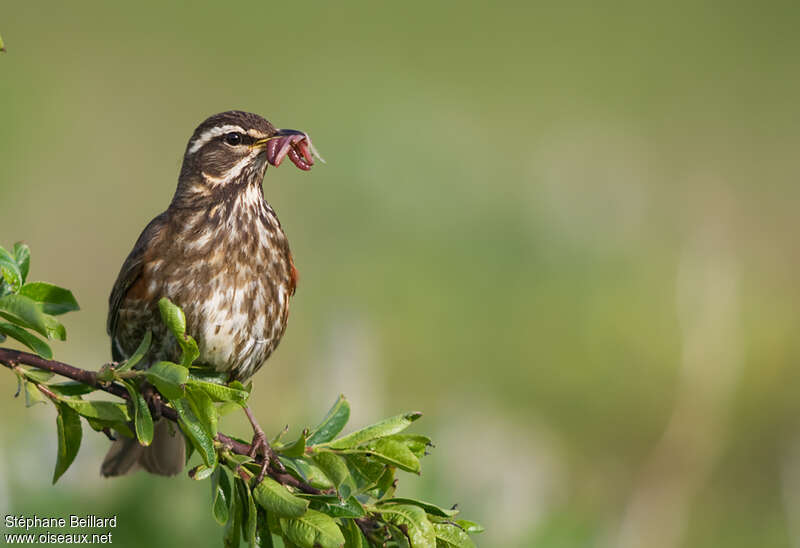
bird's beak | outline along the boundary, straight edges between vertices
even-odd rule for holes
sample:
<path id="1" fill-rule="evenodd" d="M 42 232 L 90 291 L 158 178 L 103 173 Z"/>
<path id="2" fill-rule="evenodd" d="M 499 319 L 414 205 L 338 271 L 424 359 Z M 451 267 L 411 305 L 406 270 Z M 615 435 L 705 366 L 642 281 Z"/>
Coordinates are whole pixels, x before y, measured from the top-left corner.
<path id="1" fill-rule="evenodd" d="M 303 170 L 310 170 L 314 163 L 312 155 L 313 148 L 309 137 L 305 132 L 289 129 L 278 129 L 272 136 L 256 141 L 253 146 L 263 147 L 266 152 L 268 162 L 277 167 L 287 155 L 294 164 L 299 168 Z"/>

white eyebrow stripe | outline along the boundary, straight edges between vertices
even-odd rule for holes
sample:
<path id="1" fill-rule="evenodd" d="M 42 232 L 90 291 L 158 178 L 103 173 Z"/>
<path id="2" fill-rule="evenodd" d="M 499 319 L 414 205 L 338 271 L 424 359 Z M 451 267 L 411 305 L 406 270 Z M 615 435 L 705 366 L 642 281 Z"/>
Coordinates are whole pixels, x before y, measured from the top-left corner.
<path id="1" fill-rule="evenodd" d="M 188 150 L 188 154 L 192 154 L 199 150 L 201 147 L 214 138 L 226 133 L 232 132 L 247 133 L 244 129 L 236 125 L 224 125 L 211 128 L 200 135 L 191 145 Z"/>
<path id="2" fill-rule="evenodd" d="M 251 129 L 247 131 L 248 135 L 256 139 L 260 139 L 265 138 L 269 136 L 270 135 L 259 131 L 255 129 Z"/>

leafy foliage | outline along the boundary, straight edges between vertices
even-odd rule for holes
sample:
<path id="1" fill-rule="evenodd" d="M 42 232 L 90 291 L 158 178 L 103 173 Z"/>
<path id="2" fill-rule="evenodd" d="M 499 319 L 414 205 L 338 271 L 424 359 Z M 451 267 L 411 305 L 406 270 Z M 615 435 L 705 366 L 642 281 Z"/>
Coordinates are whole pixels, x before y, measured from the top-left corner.
<path id="1" fill-rule="evenodd" d="M 35 333 L 52 340 L 66 340 L 66 329 L 55 316 L 80 309 L 77 302 L 69 290 L 44 282 L 27 282 L 30 263 L 30 252 L 28 246 L 22 243 L 16 243 L 11 252 L 0 246 L 0 318 L 8 321 L 0 321 L 0 342 L 10 337 L 20 342 L 45 359 L 52 359 L 53 354 L 50 346 Z"/>
<path id="2" fill-rule="evenodd" d="M 432 441 L 424 435 L 404 433 L 422 415 L 418 412 L 404 413 L 340 436 L 350 417 L 350 406 L 341 395 L 317 427 L 303 430 L 295 440 L 283 441 L 284 430 L 270 444 L 284 470 L 258 481 L 261 464 L 252 457 L 234 452 L 228 437 L 218 435 L 219 416 L 231 408 L 244 408 L 251 391 L 239 382 L 226 383 L 224 378 L 194 363 L 199 354 L 197 342 L 187 333 L 184 313 L 166 298 L 159 302 L 161 317 L 183 352 L 179 363 L 160 361 L 145 369 L 136 369 L 148 352 L 153 336 L 147 332 L 135 353 L 125 363 L 104 365 L 95 378 L 106 387 L 115 384 L 128 395 L 125 403 L 83 398 L 99 388 L 73 381 L 56 381 L 51 371 L 13 365 L 29 406 L 49 398 L 57 409 L 58 448 L 53 483 L 63 475 L 77 456 L 82 439 L 82 417 L 94 431 L 115 431 L 146 446 L 153 441 L 154 423 L 145 390 L 154 388 L 176 413 L 180 429 L 203 462 L 188 471 L 193 480 L 211 480 L 211 517 L 224 528 L 224 547 L 234 547 L 244 543 L 270 548 L 276 536 L 289 548 L 383 547 L 440 548 L 475 546 L 468 534 L 483 531 L 476 523 L 455 520 L 458 509 L 445 509 L 431 503 L 395 496 L 397 470 L 420 474 L 420 461 Z M 22 342 L 47 360 L 53 355 L 48 345 L 31 331 L 49 338 L 64 339 L 66 330 L 53 316 L 79 309 L 70 291 L 44 282 L 26 282 L 30 256 L 27 246 L 16 244 L 12 253 L 0 248 L 0 315 L 9 322 L 0 323 L 0 333 Z"/>
<path id="3" fill-rule="evenodd" d="M 58 448 L 57 459 L 53 479 L 54 484 L 59 478 L 69 467 L 77 455 L 82 438 L 82 428 L 79 415 L 70 407 L 66 405 L 58 405 L 57 427 L 58 441 Z"/>

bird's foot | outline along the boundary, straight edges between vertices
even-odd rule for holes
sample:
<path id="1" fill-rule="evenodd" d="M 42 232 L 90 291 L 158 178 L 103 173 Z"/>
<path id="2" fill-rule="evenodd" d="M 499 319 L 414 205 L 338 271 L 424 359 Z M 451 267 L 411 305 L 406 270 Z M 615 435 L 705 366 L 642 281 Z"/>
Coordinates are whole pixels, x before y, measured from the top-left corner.
<path id="1" fill-rule="evenodd" d="M 263 455 L 260 472 L 256 480 L 256 484 L 260 483 L 264 478 L 271 462 L 280 472 L 285 472 L 285 468 L 278 458 L 276 454 L 267 441 L 266 435 L 254 417 L 249 407 L 245 407 L 244 409 L 254 431 L 254 435 L 247 455 L 254 458 L 258 455 Z"/>
<path id="2" fill-rule="evenodd" d="M 270 447 L 263 432 L 264 431 L 255 433 L 248 452 L 248 456 L 255 458 L 259 454 L 265 455 L 264 456 L 260 466 L 260 470 L 255 482 L 258 484 L 262 481 L 266 474 L 270 463 L 273 457 L 273 452 Z"/>

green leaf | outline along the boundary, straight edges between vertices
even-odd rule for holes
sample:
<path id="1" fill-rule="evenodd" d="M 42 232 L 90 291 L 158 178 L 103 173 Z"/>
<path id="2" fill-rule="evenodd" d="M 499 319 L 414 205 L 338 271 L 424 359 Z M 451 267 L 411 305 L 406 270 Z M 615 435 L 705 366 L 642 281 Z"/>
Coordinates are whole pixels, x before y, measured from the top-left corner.
<path id="1" fill-rule="evenodd" d="M 145 446 L 149 446 L 153 439 L 154 428 L 153 421 L 148 405 L 146 401 L 133 382 L 125 382 L 124 384 L 130 396 L 130 405 L 133 410 L 135 431 L 140 445 Z"/>
<path id="2" fill-rule="evenodd" d="M 238 403 L 230 402 L 224 402 L 217 406 L 217 412 L 219 417 L 225 416 L 235 411 L 241 410 L 243 408 Z"/>
<path id="3" fill-rule="evenodd" d="M 475 548 L 475 545 L 466 532 L 458 526 L 446 523 L 434 523 L 433 526 L 435 534 L 437 548 Z"/>
<path id="4" fill-rule="evenodd" d="M 23 279 L 19 265 L 13 255 L 0 246 L 0 277 L 9 287 L 12 293 L 17 292 L 23 283 Z"/>
<path id="5" fill-rule="evenodd" d="M 69 467 L 74 460 L 79 450 L 82 438 L 82 428 L 79 415 L 69 407 L 59 403 L 57 421 L 58 445 L 57 459 L 52 482 L 55 483 Z"/>
<path id="6" fill-rule="evenodd" d="M 222 385 L 226 385 L 229 373 L 225 372 L 219 372 L 206 366 L 201 366 L 193 365 L 190 369 L 189 379 L 195 381 L 202 381 Z M 230 383 L 230 386 L 239 389 L 241 383 L 237 381 Z"/>
<path id="7" fill-rule="evenodd" d="M 229 508 L 231 496 L 231 487 L 229 478 L 227 472 L 224 467 L 218 466 L 215 470 L 212 476 L 212 513 L 214 518 L 218 524 L 223 525 L 228 521 L 229 515 Z"/>
<path id="8" fill-rule="evenodd" d="M 331 452 L 325 451 L 319 451 L 312 456 L 313 460 L 319 467 L 332 483 L 335 488 L 339 490 L 346 480 L 351 479 L 347 466 L 343 458 Z M 343 497 L 347 495 L 342 494 Z"/>
<path id="9" fill-rule="evenodd" d="M 391 523 L 399 527 L 407 536 L 411 544 L 412 548 L 436 548 L 436 538 L 433 526 L 426 516 L 426 512 L 421 507 L 410 505 L 383 505 L 375 508 L 389 524 Z"/>
<path id="10" fill-rule="evenodd" d="M 264 512 L 265 517 L 266 515 L 267 521 L 267 526 L 273 535 L 282 535 L 282 531 L 278 517 L 271 513 Z"/>
<path id="11" fill-rule="evenodd" d="M 195 380 L 191 379 L 187 381 L 187 386 L 194 387 L 203 391 L 215 402 L 234 402 L 240 405 L 245 405 L 250 393 L 246 391 L 237 389 L 211 382 Z"/>
<path id="12" fill-rule="evenodd" d="M 129 421 L 131 418 L 128 412 L 126 405 L 118 403 L 105 401 L 86 401 L 66 398 L 61 401 L 82 416 L 90 418 L 113 423 Z"/>
<path id="13" fill-rule="evenodd" d="M 265 477 L 256 487 L 254 491 L 254 496 L 257 503 L 269 513 L 276 516 L 289 518 L 298 517 L 304 515 L 307 510 L 309 505 L 309 501 L 296 496 L 289 492 L 285 487 L 269 477 Z"/>
<path id="14" fill-rule="evenodd" d="M 349 471 L 354 480 L 358 490 L 362 492 L 370 489 L 375 486 L 384 474 L 386 467 L 383 463 L 368 459 L 362 454 L 346 454 L 344 458 Z"/>
<path id="15" fill-rule="evenodd" d="M 349 419 L 350 411 L 350 405 L 342 394 L 337 400 L 330 409 L 321 423 L 316 428 L 312 430 L 307 441 L 308 446 L 330 441 L 339 434 Z"/>
<path id="16" fill-rule="evenodd" d="M 21 367 L 20 369 L 22 373 L 27 379 L 32 381 L 36 383 L 45 383 L 51 379 L 54 375 L 54 373 L 49 371 L 37 369 L 32 367 Z"/>
<path id="17" fill-rule="evenodd" d="M 268 523 L 269 523 L 269 519 L 265 511 L 259 506 L 257 510 L 259 545 L 262 548 L 274 548 L 272 536 Z"/>
<path id="18" fill-rule="evenodd" d="M 397 468 L 393 466 L 385 466 L 385 471 L 378 480 L 373 488 L 368 491 L 369 496 L 379 499 L 389 498 L 393 496 L 396 489 L 397 484 L 395 480 L 395 473 Z"/>
<path id="19" fill-rule="evenodd" d="M 213 439 L 218 434 L 218 418 L 216 408 L 208 394 L 204 391 L 193 386 L 187 385 L 186 390 L 186 396 L 189 401 L 196 416 L 202 421 L 204 426 Z"/>
<path id="20" fill-rule="evenodd" d="M 69 397 L 83 395 L 94 391 L 95 388 L 85 384 L 75 381 L 67 381 L 65 382 L 53 383 L 47 385 L 50 390 L 60 396 Z"/>
<path id="21" fill-rule="evenodd" d="M 406 471 L 419 474 L 420 472 L 420 465 L 419 460 L 409 448 L 403 443 L 389 439 L 378 439 L 377 441 L 357 449 L 350 450 L 346 450 L 345 453 L 351 453 L 362 454 L 367 457 L 373 457 L 377 459 Z"/>
<path id="22" fill-rule="evenodd" d="M 245 464 L 254 462 L 254 458 L 246 455 L 241 455 L 228 452 L 225 455 L 226 461 L 230 462 L 233 468 L 240 466 Z"/>
<path id="23" fill-rule="evenodd" d="M 315 495 L 301 494 L 302 498 L 307 498 L 310 502 L 310 507 L 314 509 L 322 512 L 332 517 L 343 518 L 356 518 L 366 516 L 366 511 L 363 506 L 354 496 L 350 496 L 342 500 L 335 495 Z"/>
<path id="24" fill-rule="evenodd" d="M 2 37 L 0 37 L 0 52 L 5 52 L 6 50 L 6 49 L 3 42 Z"/>
<path id="25" fill-rule="evenodd" d="M 242 498 L 243 511 L 242 530 L 244 538 L 251 546 L 255 546 L 256 542 L 257 524 L 257 509 L 254 500 L 253 495 L 247 482 L 238 480 L 239 487 L 239 491 Z"/>
<path id="26" fill-rule="evenodd" d="M 314 487 L 320 489 L 328 489 L 334 487 L 322 471 L 315 465 L 303 459 L 292 459 L 279 456 L 278 458 L 288 470 L 293 472 L 302 479 Z"/>
<path id="27" fill-rule="evenodd" d="M 60 321 L 53 316 L 45 314 L 44 317 L 47 334 L 47 338 L 62 341 L 66 340 L 66 329 Z"/>
<path id="28" fill-rule="evenodd" d="M 35 384 L 26 380 L 24 383 L 25 393 L 25 403 L 26 407 L 31 407 L 38 403 L 46 403 L 46 398 L 36 386 Z"/>
<path id="29" fill-rule="evenodd" d="M 238 390 L 242 390 L 248 392 L 248 394 L 252 392 L 252 385 L 253 387 L 252 379 L 246 386 L 237 380 L 233 380 L 228 385 L 232 388 Z"/>
<path id="30" fill-rule="evenodd" d="M 28 297 L 42 305 L 42 311 L 47 314 L 56 315 L 63 314 L 67 312 L 79 310 L 79 306 L 71 291 L 45 282 L 31 282 L 23 285 L 19 290 L 19 294 Z"/>
<path id="31" fill-rule="evenodd" d="M 214 439 L 203 420 L 200 419 L 195 412 L 196 403 L 195 405 L 187 398 L 181 398 L 171 401 L 179 416 L 179 423 L 183 432 L 187 435 L 201 456 L 205 464 L 210 467 L 215 467 L 217 464 L 217 455 L 214 443 Z"/>
<path id="32" fill-rule="evenodd" d="M 160 361 L 152 365 L 144 372 L 147 378 L 157 389 L 160 393 L 170 401 L 184 397 L 184 385 L 187 381 L 188 377 L 188 368 L 174 363 L 164 361 Z"/>
<path id="33" fill-rule="evenodd" d="M 186 328 L 186 323 L 185 316 L 182 310 L 171 302 L 168 298 L 164 297 L 159 300 L 159 308 L 161 317 L 163 322 L 173 334 L 176 338 L 180 339 L 185 334 Z"/>
<path id="34" fill-rule="evenodd" d="M 403 498 L 395 497 L 397 498 L 386 499 L 377 503 L 378 505 L 389 504 L 411 504 L 419 507 L 426 511 L 426 513 L 442 517 L 450 518 L 458 514 L 460 510 L 454 509 L 445 509 L 430 503 L 410 498 Z"/>
<path id="35" fill-rule="evenodd" d="M 200 354 L 198 346 L 195 340 L 190 335 L 184 335 L 183 340 L 179 340 L 179 343 L 183 351 L 181 361 L 183 365 L 187 367 L 193 364 Z"/>
<path id="36" fill-rule="evenodd" d="M 137 365 L 149 350 L 152 339 L 152 334 L 149 329 L 145 334 L 142 340 L 133 354 L 117 368 L 117 372 L 123 372 L 131 369 Z"/>
<path id="37" fill-rule="evenodd" d="M 230 497 L 231 503 L 229 514 L 230 518 L 227 523 L 224 539 L 224 544 L 225 548 L 239 548 L 241 539 L 241 526 L 243 515 L 243 511 L 240 497 L 234 491 Z"/>
<path id="38" fill-rule="evenodd" d="M 419 458 L 421 458 L 426 455 L 427 448 L 433 446 L 431 439 L 424 435 L 408 434 L 396 434 L 385 438 L 386 439 L 395 440 L 406 444 L 413 453 Z"/>
<path id="39" fill-rule="evenodd" d="M 409 539 L 403 531 L 397 526 L 391 523 L 386 523 L 386 527 L 390 533 L 393 543 L 387 543 L 387 546 L 390 545 L 394 548 L 412 548 L 411 544 L 409 543 Z"/>
<path id="40" fill-rule="evenodd" d="M 14 258 L 19 268 L 23 285 L 25 282 L 28 275 L 30 263 L 30 250 L 28 246 L 21 242 L 14 243 Z"/>
<path id="41" fill-rule="evenodd" d="M 0 263 L 0 282 L 4 282 L 9 287 L 9 292 L 16 293 L 21 285 L 21 277 L 16 269 L 7 263 Z"/>
<path id="42" fill-rule="evenodd" d="M 304 456 L 306 447 L 306 441 L 308 433 L 305 429 L 297 440 L 284 447 L 277 449 L 279 453 L 287 457 L 298 458 Z"/>
<path id="43" fill-rule="evenodd" d="M 186 434 L 182 437 L 184 438 L 185 454 L 185 459 L 184 466 L 188 466 L 190 460 L 194 453 L 195 449 L 194 443 L 192 441 Z"/>
<path id="44" fill-rule="evenodd" d="M 204 464 L 200 464 L 189 470 L 188 474 L 190 478 L 197 481 L 201 481 L 206 479 L 213 475 L 214 471 L 220 467 L 210 467 Z"/>
<path id="45" fill-rule="evenodd" d="M 330 448 L 343 449 L 353 448 L 375 439 L 398 433 L 405 429 L 422 415 L 417 412 L 413 412 L 392 417 L 354 432 L 327 444 Z"/>
<path id="46" fill-rule="evenodd" d="M 186 334 L 186 322 L 184 313 L 179 307 L 175 305 L 167 298 L 162 298 L 159 302 L 159 307 L 162 319 L 165 324 L 174 335 L 183 352 L 181 363 L 186 367 L 192 364 L 199 355 L 199 350 L 195 340 Z"/>
<path id="47" fill-rule="evenodd" d="M 113 429 L 118 433 L 128 438 L 133 439 L 135 436 L 128 426 L 128 423 L 124 422 L 105 421 L 87 417 L 83 417 L 93 430 L 100 432 L 106 429 Z"/>
<path id="48" fill-rule="evenodd" d="M 345 541 L 344 536 L 332 518 L 320 512 L 313 510 L 308 510 L 304 516 L 296 518 L 280 518 L 280 524 L 284 535 L 289 541 L 302 548 L 338 548 L 343 546 Z"/>
<path id="49" fill-rule="evenodd" d="M 369 548 L 369 544 L 362 531 L 361 530 L 352 519 L 345 519 L 340 527 L 341 530 L 345 539 L 345 548 Z"/>
<path id="50" fill-rule="evenodd" d="M 485 531 L 485 528 L 481 525 L 472 521 L 466 520 L 457 520 L 454 522 L 468 533 L 481 533 Z"/>
<path id="51" fill-rule="evenodd" d="M 0 297 L 0 315 L 15 324 L 27 328 L 33 329 L 48 338 L 62 340 L 66 338 L 65 328 L 54 318 L 42 312 L 41 306 L 28 296 L 11 294 Z"/>

